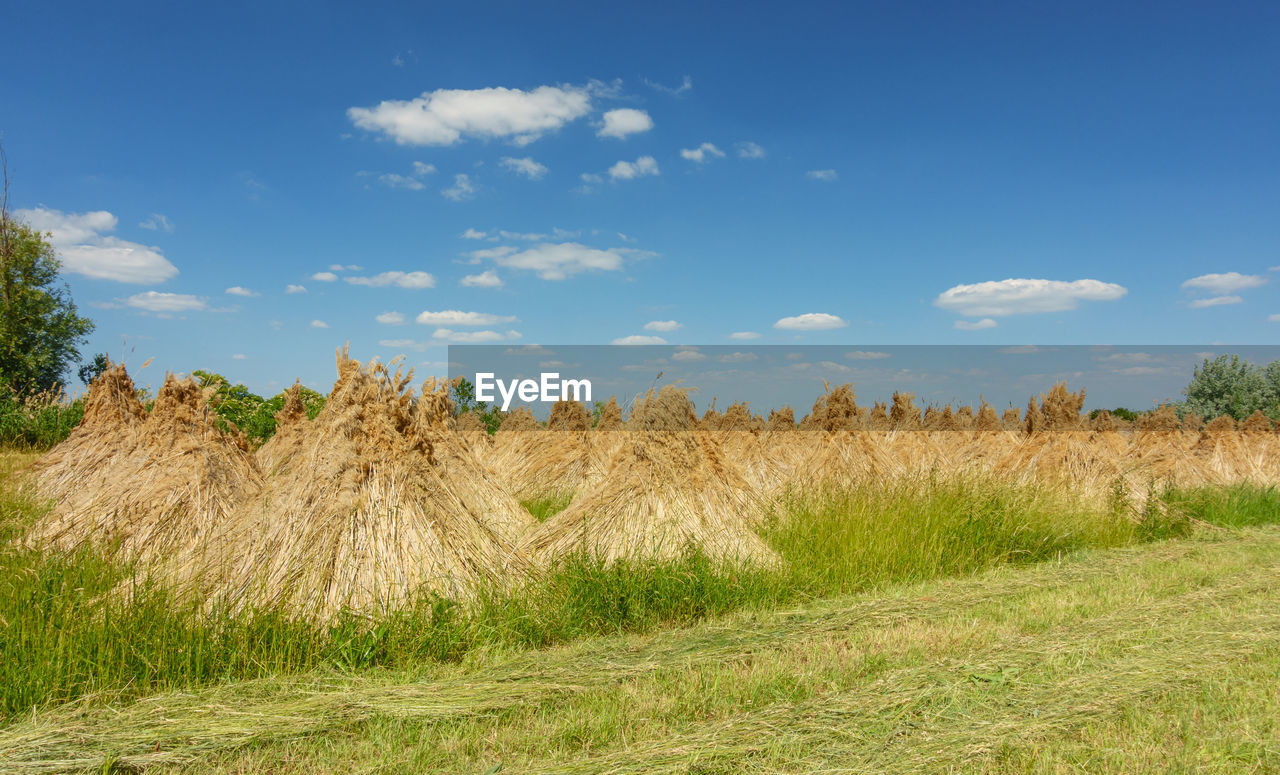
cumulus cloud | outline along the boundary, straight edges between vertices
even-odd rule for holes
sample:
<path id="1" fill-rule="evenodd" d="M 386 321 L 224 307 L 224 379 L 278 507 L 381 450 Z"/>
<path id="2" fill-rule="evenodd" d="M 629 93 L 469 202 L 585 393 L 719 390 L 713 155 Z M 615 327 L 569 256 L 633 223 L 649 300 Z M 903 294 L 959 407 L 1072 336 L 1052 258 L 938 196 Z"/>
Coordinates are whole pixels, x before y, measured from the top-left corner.
<path id="1" fill-rule="evenodd" d="M 352 107 L 346 113 L 356 127 L 391 138 L 398 144 L 448 146 L 469 138 L 510 140 L 518 145 L 524 145 L 587 114 L 591 108 L 590 87 L 541 86 L 529 91 L 500 87 L 469 90 L 441 89 L 424 93 L 412 100 L 386 100 L 373 107 Z"/>
<path id="2" fill-rule="evenodd" d="M 612 340 L 611 344 L 616 345 L 662 345 L 667 344 L 666 340 L 658 336 L 644 335 L 632 335 Z"/>
<path id="3" fill-rule="evenodd" d="M 810 179 L 826 182 L 835 182 L 838 178 L 837 172 L 833 169 L 824 169 L 820 170 L 811 170 L 805 173 L 806 177 Z"/>
<path id="4" fill-rule="evenodd" d="M 805 331 L 814 331 L 829 330 L 848 326 L 848 322 L 837 316 L 826 313 L 807 313 L 796 316 L 785 317 L 778 320 L 773 327 L 782 330 Z"/>
<path id="5" fill-rule="evenodd" d="M 400 271 L 386 271 L 370 277 L 352 276 L 343 279 L 350 284 L 371 287 L 383 287 L 394 286 L 409 289 L 420 289 L 431 288 L 435 286 L 435 277 L 429 273 L 421 271 L 404 272 Z"/>
<path id="6" fill-rule="evenodd" d="M 512 171 L 525 176 L 532 180 L 536 180 L 540 179 L 548 172 L 548 168 L 544 165 L 537 162 L 530 157 L 519 158 L 507 157 L 503 157 L 500 161 L 501 166 Z"/>
<path id="7" fill-rule="evenodd" d="M 650 321 L 643 326 L 644 330 L 663 332 L 672 332 L 682 328 L 682 324 L 674 320 L 667 320 L 665 321 Z"/>
<path id="8" fill-rule="evenodd" d="M 285 294 L 303 294 L 307 293 L 307 289 L 304 286 L 296 284 L 288 284 L 285 289 Z"/>
<path id="9" fill-rule="evenodd" d="M 489 236 L 489 232 L 479 231 L 475 229 L 468 229 L 459 236 L 463 239 L 484 239 Z"/>
<path id="10" fill-rule="evenodd" d="M 173 232 L 175 227 L 172 223 L 165 215 L 157 213 L 153 213 L 146 219 L 138 224 L 140 228 L 154 231 L 159 230 L 169 233 Z"/>
<path id="11" fill-rule="evenodd" d="M 473 198 L 477 190 L 477 188 L 468 175 L 464 173 L 460 173 L 455 175 L 453 186 L 447 189 L 442 190 L 441 194 L 447 198 L 454 201 L 462 201 Z"/>
<path id="12" fill-rule="evenodd" d="M 627 180 L 650 175 L 659 175 L 660 171 L 656 160 L 651 156 L 638 157 L 635 162 L 619 161 L 608 169 L 608 173 L 612 180 Z"/>
<path id="13" fill-rule="evenodd" d="M 318 272 L 311 275 L 310 279 L 322 282 L 336 282 L 339 278 L 335 273 L 328 271 Z"/>
<path id="14" fill-rule="evenodd" d="M 1042 279 L 1009 279 L 957 285 L 943 292 L 934 301 L 935 306 L 972 317 L 998 317 L 1010 315 L 1064 311 L 1076 309 L 1080 301 L 1107 301 L 1119 299 L 1127 293 L 1127 289 L 1117 284 L 1085 279 L 1068 282 Z"/>
<path id="15" fill-rule="evenodd" d="M 1236 272 L 1212 273 L 1192 278 L 1182 283 L 1183 289 L 1191 289 L 1202 290 L 1221 295 L 1260 286 L 1267 282 L 1267 278 L 1259 275 L 1246 275 Z"/>
<path id="16" fill-rule="evenodd" d="M 975 331 L 997 327 L 997 321 L 991 318 L 984 318 L 977 321 L 956 320 L 954 324 L 955 329 L 966 331 Z"/>
<path id="17" fill-rule="evenodd" d="M 1243 298 L 1237 295 L 1222 295 L 1214 297 L 1189 301 L 1190 308 L 1197 309 L 1217 306 L 1239 304 L 1243 302 Z"/>
<path id="18" fill-rule="evenodd" d="M 133 284 L 152 284 L 162 282 L 178 274 L 178 269 L 166 259 L 159 248 L 146 246 L 108 235 L 118 224 L 116 216 L 106 211 L 94 211 L 83 213 L 71 213 L 40 207 L 15 211 L 13 215 L 36 230 L 50 233 L 50 240 L 60 257 L 64 271 L 93 278 Z"/>
<path id="19" fill-rule="evenodd" d="M 424 311 L 417 316 L 416 322 L 420 324 L 444 327 L 453 326 L 469 327 L 474 326 L 488 326 L 516 321 L 516 317 L 476 312 L 467 312 L 455 310 L 446 310 L 444 311 Z"/>
<path id="20" fill-rule="evenodd" d="M 386 173 L 378 176 L 377 181 L 388 188 L 397 188 L 409 190 L 420 191 L 426 188 L 425 183 L 414 177 L 401 175 L 394 173 Z"/>
<path id="21" fill-rule="evenodd" d="M 752 340 L 762 338 L 760 333 L 749 331 L 732 332 L 728 338 L 735 340 Z"/>
<path id="22" fill-rule="evenodd" d="M 467 287 L 472 287 L 493 288 L 502 287 L 503 283 L 495 270 L 487 270 L 478 274 L 464 276 L 460 281 L 460 285 Z"/>
<path id="23" fill-rule="evenodd" d="M 204 310 L 208 307 L 205 301 L 194 295 L 150 291 L 136 294 L 122 300 L 126 306 L 148 312 L 165 314 Z"/>
<path id="24" fill-rule="evenodd" d="M 314 328 L 323 329 L 329 328 L 328 324 L 321 320 L 316 319 L 311 321 L 310 326 Z"/>
<path id="25" fill-rule="evenodd" d="M 233 286 L 225 289 L 226 294 L 244 297 L 255 297 L 260 295 L 259 293 L 250 289 L 239 286 Z"/>
<path id="26" fill-rule="evenodd" d="M 735 148 L 739 158 L 748 159 L 762 159 L 766 157 L 766 153 L 765 149 L 756 143 L 748 141 L 735 143 Z"/>
<path id="27" fill-rule="evenodd" d="M 375 318 L 378 323 L 389 325 L 401 325 L 405 323 L 406 319 L 402 313 L 393 311 L 378 314 Z"/>
<path id="28" fill-rule="evenodd" d="M 539 278 L 549 280 L 562 280 L 572 275 L 588 271 L 618 271 L 623 267 L 624 253 L 632 249 L 612 249 L 602 250 L 588 247 L 578 243 L 563 243 L 542 243 L 521 251 L 510 248 L 473 251 L 472 256 L 476 258 L 489 258 L 502 267 L 531 271 L 535 272 Z"/>
<path id="29" fill-rule="evenodd" d="M 713 158 L 723 158 L 726 154 L 713 144 L 709 142 L 705 142 L 694 149 L 682 149 L 680 152 L 681 157 L 687 160 L 700 164 Z"/>
<path id="30" fill-rule="evenodd" d="M 671 360 L 679 362 L 697 362 L 705 360 L 708 356 L 693 347 L 681 347 L 671 356 Z"/>
<path id="31" fill-rule="evenodd" d="M 596 135 L 602 137 L 624 138 L 628 135 L 647 131 L 653 128 L 654 124 L 650 116 L 645 111 L 631 108 L 624 108 L 607 111 L 603 115 L 603 121 Z"/>

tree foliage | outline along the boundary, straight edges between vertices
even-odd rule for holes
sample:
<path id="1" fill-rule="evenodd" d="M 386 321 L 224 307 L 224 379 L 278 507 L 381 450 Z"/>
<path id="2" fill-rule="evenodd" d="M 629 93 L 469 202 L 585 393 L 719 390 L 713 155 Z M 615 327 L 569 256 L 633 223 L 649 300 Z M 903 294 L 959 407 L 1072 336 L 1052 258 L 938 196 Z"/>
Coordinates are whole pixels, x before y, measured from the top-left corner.
<path id="1" fill-rule="evenodd" d="M 61 385 L 68 368 L 79 360 L 79 346 L 93 329 L 93 321 L 80 316 L 67 288 L 60 278 L 61 265 L 52 246 L 44 235 L 13 217 L 7 210 L 7 174 L 4 179 L 4 192 L 0 196 L 0 389 L 22 397 L 52 390 Z"/>
<path id="2" fill-rule="evenodd" d="M 464 377 L 459 377 L 454 383 L 451 389 L 451 397 L 455 405 L 455 413 L 460 416 L 465 413 L 472 413 L 476 414 L 490 434 L 495 433 L 502 422 L 503 413 L 496 407 L 476 399 L 474 385 Z"/>
<path id="3" fill-rule="evenodd" d="M 287 391 L 283 391 L 268 399 L 253 393 L 243 384 L 231 384 L 227 378 L 217 373 L 197 369 L 192 375 L 202 387 L 212 389 L 211 402 L 215 411 L 227 424 L 228 429 L 232 427 L 241 431 L 253 442 L 261 443 L 275 434 L 276 427 L 275 415 L 283 407 L 287 398 Z M 324 406 L 326 396 L 302 386 L 301 395 L 309 419 L 313 419 Z"/>
<path id="4" fill-rule="evenodd" d="M 1220 356 L 1212 360 L 1206 358 L 1195 370 L 1191 381 L 1183 392 L 1187 399 L 1182 408 L 1209 420 L 1227 414 L 1239 421 L 1260 410 L 1273 420 L 1280 418 L 1280 361 L 1275 361 L 1262 368 L 1235 354 Z"/>

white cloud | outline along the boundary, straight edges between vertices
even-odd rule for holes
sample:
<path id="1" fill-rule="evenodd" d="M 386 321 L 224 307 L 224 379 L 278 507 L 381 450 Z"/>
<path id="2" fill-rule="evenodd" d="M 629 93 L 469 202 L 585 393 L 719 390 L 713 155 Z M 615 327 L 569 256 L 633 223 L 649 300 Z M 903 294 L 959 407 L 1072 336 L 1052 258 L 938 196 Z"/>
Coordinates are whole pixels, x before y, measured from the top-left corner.
<path id="1" fill-rule="evenodd" d="M 334 282 L 338 280 L 338 276 L 332 272 L 326 271 L 324 272 L 318 272 L 312 275 L 310 279 L 322 282 Z"/>
<path id="2" fill-rule="evenodd" d="M 312 320 L 310 324 L 311 327 L 321 329 L 325 329 L 330 328 L 326 322 L 316 319 L 318 320 Z"/>
<path id="3" fill-rule="evenodd" d="M 611 344 L 616 345 L 662 345 L 667 344 L 666 340 L 658 336 L 638 335 L 632 335 L 612 340 Z"/>
<path id="4" fill-rule="evenodd" d="M 130 307 L 154 313 L 174 313 L 203 310 L 207 308 L 205 301 L 193 295 L 148 291 L 130 296 L 124 300 L 124 304 Z"/>
<path id="5" fill-rule="evenodd" d="M 1202 275 L 1188 280 L 1182 283 L 1183 289 L 1197 289 L 1219 294 L 1226 294 L 1263 285 L 1267 282 L 1267 278 L 1259 275 L 1246 275 L 1236 272 L 1214 273 Z"/>
<path id="6" fill-rule="evenodd" d="M 728 338 L 735 340 L 752 340 L 762 338 L 760 333 L 749 331 L 732 332 Z"/>
<path id="7" fill-rule="evenodd" d="M 226 289 L 225 293 L 232 295 L 244 297 L 255 297 L 261 294 L 250 289 L 239 286 L 233 286 Z"/>
<path id="8" fill-rule="evenodd" d="M 743 363 L 752 362 L 758 360 L 758 356 L 754 353 L 746 352 L 736 352 L 720 356 L 716 359 L 722 363 Z"/>
<path id="9" fill-rule="evenodd" d="M 151 213 L 149 218 L 139 223 L 139 227 L 145 229 L 154 231 L 161 230 L 168 233 L 172 233 L 175 227 L 172 223 L 165 215 L 157 213 Z"/>
<path id="10" fill-rule="evenodd" d="M 294 284 L 288 284 L 285 289 L 285 294 L 304 294 L 308 292 L 305 286 Z"/>
<path id="11" fill-rule="evenodd" d="M 997 317 L 1010 315 L 1064 311 L 1075 309 L 1080 301 L 1107 301 L 1119 299 L 1127 293 L 1127 289 L 1117 284 L 1085 279 L 1070 282 L 1041 279 L 1012 279 L 957 285 L 940 294 L 934 302 L 935 306 L 972 317 Z"/>
<path id="12" fill-rule="evenodd" d="M 378 314 L 375 318 L 378 323 L 389 325 L 401 325 L 405 323 L 406 319 L 402 313 L 393 311 Z"/>
<path id="13" fill-rule="evenodd" d="M 1280 314 L 1272 314 L 1267 317 L 1268 322 L 1280 322 Z"/>
<path id="14" fill-rule="evenodd" d="M 1189 307 L 1193 309 L 1197 309 L 1217 306 L 1238 304 L 1243 302 L 1243 298 L 1237 295 L 1222 295 L 1210 298 L 1193 300 L 1189 302 Z"/>
<path id="15" fill-rule="evenodd" d="M 425 184 L 421 181 L 414 177 L 401 175 L 394 173 L 387 173 L 378 175 L 377 180 L 383 185 L 389 188 L 399 188 L 409 190 L 420 191 L 426 188 Z"/>
<path id="16" fill-rule="evenodd" d="M 425 176 L 433 174 L 437 171 L 435 165 L 418 161 L 412 162 L 413 172 L 414 176 Z"/>
<path id="17" fill-rule="evenodd" d="M 624 108 L 607 111 L 603 115 L 603 123 L 600 127 L 597 136 L 602 137 L 624 138 L 628 135 L 647 131 L 653 128 L 654 124 L 650 116 L 645 111 L 631 108 Z"/>
<path id="18" fill-rule="evenodd" d="M 480 344 L 517 339 L 521 337 L 521 333 L 510 330 L 504 333 L 492 330 L 472 331 L 456 331 L 446 328 L 439 328 L 432 333 L 432 340 L 458 344 Z"/>
<path id="19" fill-rule="evenodd" d="M 682 95 L 693 88 L 693 82 L 691 76 L 685 75 L 680 86 L 676 87 L 670 87 L 646 79 L 642 79 L 646 85 L 655 90 L 678 97 Z"/>
<path id="20" fill-rule="evenodd" d="M 837 172 L 833 169 L 824 169 L 820 170 L 811 170 L 805 173 L 806 177 L 815 180 L 826 182 L 835 182 L 838 178 Z"/>
<path id="21" fill-rule="evenodd" d="M 359 128 L 384 135 L 403 145 L 451 145 L 469 137 L 485 139 L 508 139 L 519 145 L 524 145 L 587 114 L 591 110 L 590 88 L 541 86 L 528 91 L 499 87 L 470 90 L 442 89 L 425 93 L 411 100 L 386 100 L 371 108 L 353 107 L 347 111 L 348 118 Z"/>
<path id="22" fill-rule="evenodd" d="M 459 237 L 463 239 L 474 240 L 482 240 L 486 239 L 488 235 L 487 232 L 479 231 L 473 228 L 469 228 Z"/>
<path id="23" fill-rule="evenodd" d="M 587 271 L 617 271 L 621 269 L 624 261 L 624 249 L 617 248 L 601 250 L 570 242 L 566 243 L 543 243 L 518 252 L 511 249 L 502 250 L 474 251 L 472 255 L 478 258 L 491 258 L 502 267 L 533 271 L 543 280 L 562 280 L 572 275 Z"/>
<path id="24" fill-rule="evenodd" d="M 501 166 L 505 168 L 527 177 L 532 180 L 536 180 L 540 179 L 548 172 L 548 168 L 544 165 L 537 162 L 530 157 L 519 158 L 507 157 L 503 157 L 500 161 Z"/>
<path id="25" fill-rule="evenodd" d="M 594 173 L 583 173 L 579 176 L 583 182 L 588 185 L 601 183 L 603 180 L 602 176 Z"/>
<path id="26" fill-rule="evenodd" d="M 954 328 L 959 330 L 968 331 L 975 331 L 997 327 L 997 321 L 991 318 L 984 318 L 977 321 L 958 320 L 954 322 Z"/>
<path id="27" fill-rule="evenodd" d="M 530 241 L 541 241 L 546 239 L 548 235 L 541 233 L 527 233 L 515 232 L 504 230 L 498 230 L 497 234 L 504 239 Z"/>
<path id="28" fill-rule="evenodd" d="M 735 143 L 738 157 L 745 159 L 762 159 L 766 157 L 766 152 L 764 148 L 754 142 L 746 141 Z"/>
<path id="29" fill-rule="evenodd" d="M 133 284 L 152 284 L 162 282 L 178 274 L 178 269 L 164 257 L 159 248 L 146 246 L 104 234 L 114 230 L 119 220 L 108 211 L 94 211 L 83 213 L 66 213 L 41 207 L 14 211 L 14 215 L 34 229 L 51 234 L 51 243 L 58 253 L 65 271 L 93 278 Z"/>
<path id="30" fill-rule="evenodd" d="M 713 144 L 709 142 L 705 142 L 694 149 L 682 149 L 680 152 L 681 157 L 700 164 L 710 160 L 710 158 L 723 158 L 726 154 Z"/>
<path id="31" fill-rule="evenodd" d="M 420 324 L 445 327 L 452 326 L 489 326 L 502 323 L 508 323 L 516 320 L 515 316 L 506 316 L 475 312 L 467 312 L 455 310 L 436 311 L 424 311 L 417 316 L 416 322 Z"/>
<path id="32" fill-rule="evenodd" d="M 669 320 L 665 321 L 652 321 L 647 323 L 643 326 L 644 330 L 663 332 L 672 332 L 682 328 L 682 324 L 674 320 Z"/>
<path id="33" fill-rule="evenodd" d="M 395 286 L 408 289 L 418 289 L 431 288 L 435 286 L 435 277 L 429 273 L 420 271 L 405 272 L 401 271 L 386 271 L 370 277 L 350 276 L 343 279 L 350 284 L 371 287 L 380 287 Z"/>
<path id="34" fill-rule="evenodd" d="M 464 173 L 460 173 L 455 175 L 453 186 L 447 189 L 441 191 L 442 195 L 451 200 L 456 201 L 462 201 L 473 198 L 477 190 L 476 186 L 470 179 L 469 175 Z"/>
<path id="35" fill-rule="evenodd" d="M 773 327 L 777 329 L 799 331 L 812 331 L 829 330 L 848 326 L 848 322 L 837 316 L 826 313 L 807 313 L 796 316 L 782 318 L 775 323 Z"/>
<path id="36" fill-rule="evenodd" d="M 852 360 L 879 360 L 891 357 L 890 353 L 875 351 L 851 351 L 845 353 L 845 357 Z"/>
<path id="37" fill-rule="evenodd" d="M 464 276 L 460 281 L 460 285 L 467 287 L 476 287 L 491 288 L 502 287 L 503 283 L 496 271 L 491 269 L 478 274 Z"/>
<path id="38" fill-rule="evenodd" d="M 328 267 L 330 271 L 338 272 L 347 271 L 360 271 L 363 267 L 359 265 L 349 264 L 350 265 L 332 264 Z"/>
<path id="39" fill-rule="evenodd" d="M 241 353 L 237 353 L 232 355 L 232 360 L 246 360 L 247 356 Z"/>
<path id="40" fill-rule="evenodd" d="M 659 175 L 660 171 L 656 161 L 651 155 L 637 158 L 635 162 L 619 161 L 608 169 L 608 173 L 613 180 L 629 180 L 638 177 L 653 175 Z"/>
<path id="41" fill-rule="evenodd" d="M 706 360 L 707 356 L 696 349 L 692 347 L 681 347 L 671 356 L 671 360 L 679 362 L 696 362 Z"/>

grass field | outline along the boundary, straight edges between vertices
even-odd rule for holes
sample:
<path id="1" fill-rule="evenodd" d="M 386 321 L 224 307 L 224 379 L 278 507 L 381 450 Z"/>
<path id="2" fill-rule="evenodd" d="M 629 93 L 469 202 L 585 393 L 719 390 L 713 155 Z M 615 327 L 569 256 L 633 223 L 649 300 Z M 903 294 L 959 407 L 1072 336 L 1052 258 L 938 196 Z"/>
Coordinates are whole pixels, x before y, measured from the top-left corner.
<path id="1" fill-rule="evenodd" d="M 98 594 L 127 572 L 87 554 L 69 558 L 9 547 L 0 551 L 0 680 L 7 718 L 0 732 L 0 772 L 104 768 L 244 772 L 458 772 L 1159 771 L 1266 772 L 1280 770 L 1280 528 L 1280 496 L 1274 489 L 1243 488 L 1167 492 L 1142 515 L 1075 502 L 1063 493 L 975 482 L 938 480 L 851 491 L 822 500 L 788 503 L 762 531 L 787 568 L 749 573 L 691 557 L 677 564 L 611 568 L 572 562 L 520 597 L 496 598 L 468 617 L 437 603 L 387 620 L 316 628 L 272 614 L 204 622 L 156 595 L 113 607 Z M 0 532 L 9 540 L 40 510 L 7 489 L 0 501 Z M 0 476 L 32 457 L 0 454 Z"/>

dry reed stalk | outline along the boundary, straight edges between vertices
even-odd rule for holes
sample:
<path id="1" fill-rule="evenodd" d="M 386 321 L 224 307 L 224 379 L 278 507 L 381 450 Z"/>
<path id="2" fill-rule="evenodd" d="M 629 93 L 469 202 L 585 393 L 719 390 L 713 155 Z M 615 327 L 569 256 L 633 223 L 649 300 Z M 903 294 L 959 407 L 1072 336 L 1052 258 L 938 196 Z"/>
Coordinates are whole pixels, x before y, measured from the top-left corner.
<path id="1" fill-rule="evenodd" d="M 628 436 L 611 461 L 607 474 L 583 490 L 566 509 L 532 531 L 523 547 L 542 561 L 580 552 L 607 563 L 620 560 L 671 559 L 680 556 L 693 545 L 714 559 L 736 562 L 773 563 L 778 558 L 751 529 L 749 520 L 762 514 L 766 506 L 736 468 L 727 461 L 709 433 L 701 429 L 686 391 L 667 385 L 657 393 L 650 391 L 636 406 L 630 419 Z"/>
<path id="2" fill-rule="evenodd" d="M 216 606 L 282 608 L 297 616 L 327 621 L 343 610 L 369 614 L 393 609 L 425 591 L 465 601 L 481 586 L 500 586 L 522 577 L 529 567 L 513 547 L 533 520 L 475 457 L 465 440 L 453 430 L 453 410 L 446 383 L 427 382 L 416 405 L 408 385 L 412 377 L 375 362 L 364 366 L 347 356 L 345 347 L 337 353 L 338 379 L 322 412 L 307 426 L 301 452 L 253 498 L 240 506 L 230 522 L 172 573 L 173 581 Z"/>
<path id="3" fill-rule="evenodd" d="M 616 440 L 590 432 L 591 416 L 579 401 L 559 401 L 553 406 L 547 429 L 519 430 L 504 435 L 501 427 L 489 460 L 514 495 L 522 501 L 571 498 L 587 483 L 603 475 L 603 449 L 607 450 L 616 444 Z"/>
<path id="4" fill-rule="evenodd" d="M 235 508 L 260 488 L 263 479 L 243 437 L 220 431 L 204 392 L 192 379 L 179 379 L 169 374 L 151 412 L 140 424 L 128 401 L 112 401 L 105 426 L 115 428 L 93 436 L 110 454 L 95 453 L 80 459 L 97 467 L 82 474 L 80 491 L 60 497 L 52 511 L 36 524 L 27 539 L 30 545 L 74 549 L 89 543 L 114 557 L 142 562 L 144 569 L 184 554 L 226 523 Z M 127 386 L 122 370 L 111 382 L 113 394 Z"/>
<path id="5" fill-rule="evenodd" d="M 289 462 L 300 451 L 306 435 L 305 431 L 307 423 L 306 409 L 301 397 L 302 387 L 298 379 L 287 393 L 285 402 L 280 411 L 275 414 L 276 426 L 275 433 L 256 451 L 255 456 L 262 471 L 268 476 L 272 475 Z"/>

